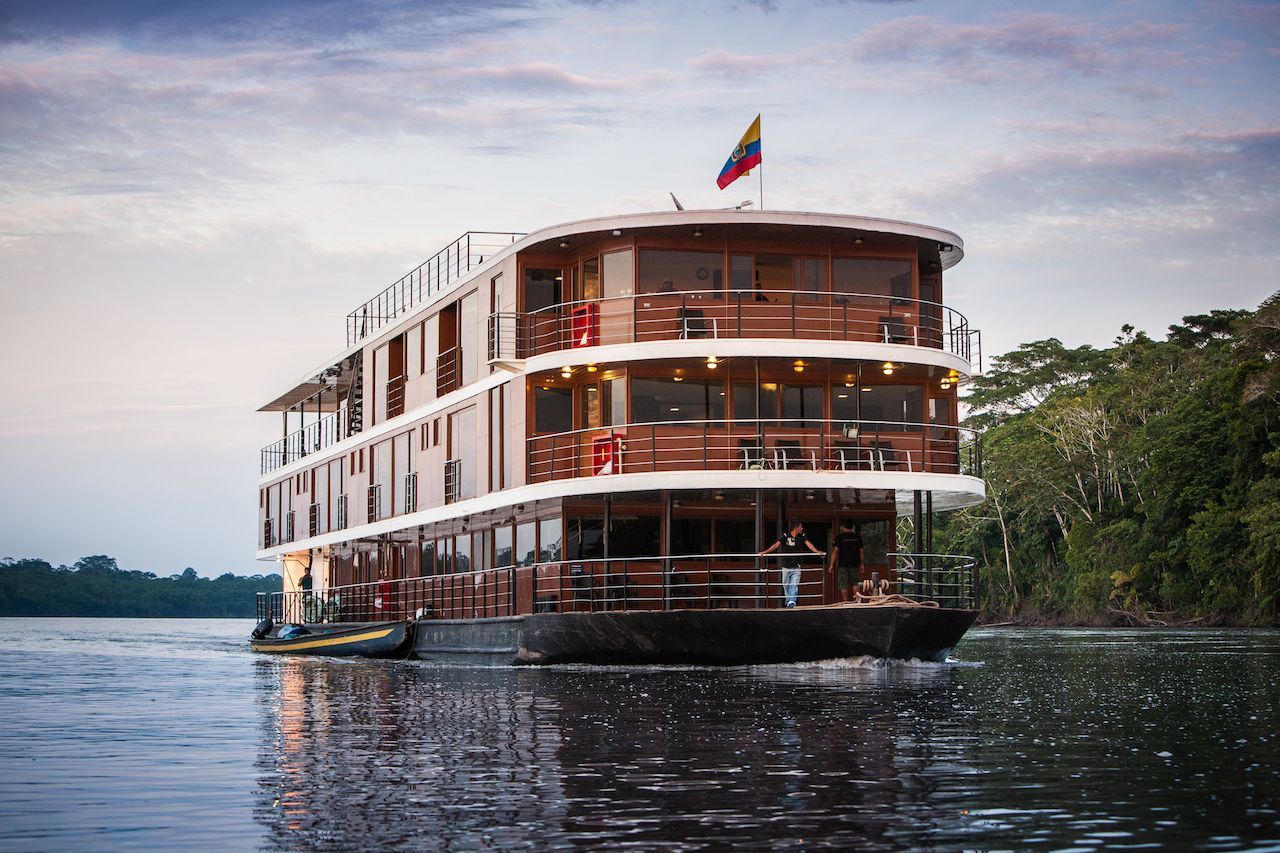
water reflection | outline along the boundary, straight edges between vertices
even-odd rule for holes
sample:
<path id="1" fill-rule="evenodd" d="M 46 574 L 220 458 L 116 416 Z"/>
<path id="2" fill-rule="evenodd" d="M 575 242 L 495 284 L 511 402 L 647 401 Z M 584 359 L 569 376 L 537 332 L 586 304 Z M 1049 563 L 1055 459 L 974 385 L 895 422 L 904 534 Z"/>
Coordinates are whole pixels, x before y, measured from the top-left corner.
<path id="1" fill-rule="evenodd" d="M 1235 847 L 1280 841 L 1274 795 L 1280 778 L 1273 693 L 1280 643 L 1275 635 L 1170 637 L 1167 646 L 1116 634 L 1022 633 L 1017 639 L 989 632 L 966 641 L 964 652 L 982 664 L 886 665 L 865 661 L 727 670 L 579 668 L 533 670 L 445 668 L 400 662 L 255 660 L 261 727 L 258 816 L 269 848 L 633 844 L 645 847 L 743 844 L 1044 847 L 1149 844 Z"/>

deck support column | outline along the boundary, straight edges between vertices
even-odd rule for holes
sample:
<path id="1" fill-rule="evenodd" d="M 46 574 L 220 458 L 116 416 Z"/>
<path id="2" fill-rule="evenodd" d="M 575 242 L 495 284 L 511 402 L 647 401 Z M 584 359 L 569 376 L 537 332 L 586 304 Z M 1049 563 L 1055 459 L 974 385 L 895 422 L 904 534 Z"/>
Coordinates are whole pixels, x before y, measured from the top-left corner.
<path id="1" fill-rule="evenodd" d="M 763 537 L 763 490 L 757 489 L 754 494 L 755 498 L 754 504 L 755 520 L 754 553 L 758 554 L 764 550 Z M 764 564 L 764 560 L 758 556 L 755 559 L 756 581 L 756 598 L 755 605 L 758 609 L 761 605 L 761 583 L 763 579 L 762 568 Z"/>
<path id="2" fill-rule="evenodd" d="M 914 537 L 913 548 L 914 555 L 913 562 L 915 566 L 917 584 L 921 583 L 925 575 L 921 555 L 924 550 L 923 538 L 922 497 L 922 492 L 916 489 L 913 493 L 913 533 Z M 932 591 L 925 593 L 932 598 Z"/>
<path id="3" fill-rule="evenodd" d="M 671 585 L 672 563 L 670 559 L 672 544 L 673 493 L 669 490 L 663 492 L 663 507 L 661 519 L 660 538 L 660 546 L 667 557 L 662 564 L 662 588 L 663 610 L 671 609 L 670 593 Z"/>

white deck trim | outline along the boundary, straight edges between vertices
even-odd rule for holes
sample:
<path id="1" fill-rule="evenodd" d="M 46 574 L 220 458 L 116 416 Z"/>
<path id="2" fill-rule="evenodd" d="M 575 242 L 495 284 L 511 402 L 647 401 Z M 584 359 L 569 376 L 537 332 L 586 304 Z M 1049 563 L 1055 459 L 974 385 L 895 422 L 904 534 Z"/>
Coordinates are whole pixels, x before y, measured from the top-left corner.
<path id="1" fill-rule="evenodd" d="M 798 489 L 802 490 L 851 489 L 895 491 L 898 515 L 912 512 L 912 491 L 930 491 L 934 493 L 933 510 L 938 512 L 980 504 L 985 498 L 985 482 L 970 475 L 875 471 L 731 470 L 686 472 L 679 481 L 684 488 L 706 490 Z M 666 490 L 672 489 L 673 473 L 668 471 L 627 473 L 595 477 L 589 476 L 524 485 L 433 508 L 328 533 L 257 551 L 256 559 L 268 560 L 298 552 L 459 518 L 541 500 L 592 494 Z"/>

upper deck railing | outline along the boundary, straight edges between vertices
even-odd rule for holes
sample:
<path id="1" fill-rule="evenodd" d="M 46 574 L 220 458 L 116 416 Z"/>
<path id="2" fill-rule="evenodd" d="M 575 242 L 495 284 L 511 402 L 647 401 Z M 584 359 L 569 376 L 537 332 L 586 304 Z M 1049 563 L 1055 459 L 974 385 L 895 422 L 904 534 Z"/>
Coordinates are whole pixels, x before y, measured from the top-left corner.
<path id="1" fill-rule="evenodd" d="M 348 409 L 341 408 L 263 448 L 260 452 L 260 474 L 265 474 L 336 444 L 348 436 Z"/>
<path id="2" fill-rule="evenodd" d="M 528 475 L 530 483 L 619 473 L 736 470 L 785 470 L 823 472 L 884 471 L 908 473 L 982 474 L 981 435 L 968 428 L 944 425 L 866 420 L 786 419 L 744 419 L 740 418 L 649 422 L 538 435 L 527 438 Z"/>
<path id="3" fill-rule="evenodd" d="M 647 293 L 563 303 L 528 313 L 498 312 L 489 318 L 489 355 L 491 359 L 523 359 L 545 353 L 588 346 L 681 339 L 749 338 L 789 338 L 903 344 L 944 350 L 981 367 L 981 335 L 963 314 L 940 303 L 882 295 L 778 290 L 742 293 L 720 290 L 695 291 Z"/>
<path id="4" fill-rule="evenodd" d="M 370 300 L 347 315 L 347 345 L 352 345 L 408 312 L 412 308 L 429 300 L 451 283 L 457 280 L 505 247 L 517 241 L 525 235 L 518 232 L 499 232 L 469 231 Z"/>

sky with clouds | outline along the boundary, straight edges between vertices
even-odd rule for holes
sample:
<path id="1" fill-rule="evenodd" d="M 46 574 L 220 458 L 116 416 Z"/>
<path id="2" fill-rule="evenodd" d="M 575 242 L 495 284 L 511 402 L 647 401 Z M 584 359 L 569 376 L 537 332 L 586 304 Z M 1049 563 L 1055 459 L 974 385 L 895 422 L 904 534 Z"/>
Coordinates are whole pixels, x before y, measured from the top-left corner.
<path id="1" fill-rule="evenodd" d="M 713 180 L 754 114 L 763 113 L 764 206 L 909 219 L 954 230 L 966 240 L 966 259 L 948 275 L 946 300 L 983 329 L 987 356 L 1042 337 L 1104 346 L 1128 322 L 1159 336 L 1184 314 L 1256 305 L 1280 285 L 1280 3 L 734 2 L 304 2 L 300 0 L 4 0 L 0 5 L 0 340 L 10 404 L 0 410 L 0 556 L 40 556 L 59 563 L 97 552 L 164 575 L 192 565 L 204 575 L 272 570 L 253 561 L 257 449 L 277 437 L 279 417 L 253 411 L 344 345 L 343 315 L 467 229 L 527 231 L 582 217 L 668 208 L 670 190 L 689 208 L 728 206 L 756 194 L 754 179 L 718 191 Z"/>

